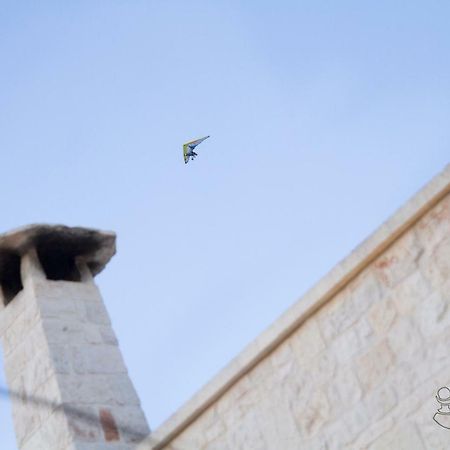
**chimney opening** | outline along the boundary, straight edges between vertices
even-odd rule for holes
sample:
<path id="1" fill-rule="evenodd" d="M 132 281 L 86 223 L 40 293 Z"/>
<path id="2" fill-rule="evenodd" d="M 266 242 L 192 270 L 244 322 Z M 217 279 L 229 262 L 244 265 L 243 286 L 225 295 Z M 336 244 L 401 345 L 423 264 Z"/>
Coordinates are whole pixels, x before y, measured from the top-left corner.
<path id="1" fill-rule="evenodd" d="M 5 306 L 11 302 L 14 298 L 23 288 L 21 277 L 21 258 L 18 253 L 5 251 L 0 254 L 0 284 L 3 296 L 4 304 Z"/>
<path id="2" fill-rule="evenodd" d="M 36 248 L 39 260 L 48 280 L 61 281 L 66 281 L 81 282 L 81 276 L 75 262 L 75 256 L 62 245 L 58 248 L 50 248 L 38 245 Z"/>

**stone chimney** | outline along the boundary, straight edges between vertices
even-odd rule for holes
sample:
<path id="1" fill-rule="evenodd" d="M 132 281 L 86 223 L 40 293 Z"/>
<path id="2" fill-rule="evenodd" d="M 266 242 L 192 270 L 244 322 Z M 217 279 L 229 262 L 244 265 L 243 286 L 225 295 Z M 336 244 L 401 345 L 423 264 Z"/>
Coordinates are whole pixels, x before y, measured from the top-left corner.
<path id="1" fill-rule="evenodd" d="M 64 226 L 33 225 L 0 235 L 0 335 L 3 347 L 6 377 L 13 401 L 13 416 L 18 446 L 22 450 L 130 450 L 150 432 L 137 395 L 130 380 L 107 312 L 93 277 L 101 271 L 115 253 L 115 234 L 84 228 L 72 228 Z"/>

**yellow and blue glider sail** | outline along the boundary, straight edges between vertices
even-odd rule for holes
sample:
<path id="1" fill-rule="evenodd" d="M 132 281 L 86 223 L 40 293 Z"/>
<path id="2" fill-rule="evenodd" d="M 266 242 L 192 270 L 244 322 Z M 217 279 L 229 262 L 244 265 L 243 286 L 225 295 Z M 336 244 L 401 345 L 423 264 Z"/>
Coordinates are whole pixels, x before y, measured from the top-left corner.
<path id="1" fill-rule="evenodd" d="M 206 139 L 210 137 L 211 136 L 205 136 L 205 137 L 186 143 L 183 146 L 183 152 L 184 162 L 187 163 L 191 157 L 193 160 L 196 155 L 194 151 L 195 147 L 205 140 Z"/>

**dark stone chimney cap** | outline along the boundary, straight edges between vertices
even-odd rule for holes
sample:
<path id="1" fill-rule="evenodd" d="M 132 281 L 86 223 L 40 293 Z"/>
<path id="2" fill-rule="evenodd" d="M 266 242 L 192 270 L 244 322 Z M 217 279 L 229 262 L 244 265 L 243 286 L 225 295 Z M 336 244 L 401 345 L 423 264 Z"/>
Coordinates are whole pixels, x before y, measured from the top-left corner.
<path id="1" fill-rule="evenodd" d="M 93 229 L 81 227 L 70 227 L 62 225 L 34 224 L 16 229 L 0 235 L 0 279 L 5 268 L 5 264 L 11 255 L 23 256 L 30 248 L 35 247 L 48 253 L 63 253 L 72 257 L 83 259 L 86 263 L 94 276 L 103 270 L 116 251 L 116 236 L 114 232 Z"/>

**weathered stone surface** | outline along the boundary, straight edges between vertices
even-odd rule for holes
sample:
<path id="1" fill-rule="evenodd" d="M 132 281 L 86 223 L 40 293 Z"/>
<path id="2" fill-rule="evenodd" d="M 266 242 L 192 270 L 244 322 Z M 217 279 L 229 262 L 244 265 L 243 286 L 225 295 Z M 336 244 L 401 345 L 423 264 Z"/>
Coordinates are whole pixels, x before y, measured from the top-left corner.
<path id="1" fill-rule="evenodd" d="M 246 366 L 233 384 L 223 391 L 180 431 L 161 447 L 156 439 L 140 445 L 139 450 L 296 450 L 300 448 L 328 450 L 429 449 L 449 448 L 449 432 L 433 422 L 432 417 L 438 406 L 434 396 L 439 386 L 450 385 L 450 312 L 450 195 L 446 195 L 425 213 L 420 208 L 402 224 L 401 235 L 396 221 L 383 224 L 380 234 L 399 233 L 386 245 L 374 248 L 364 244 L 355 250 L 356 254 L 368 252 L 366 262 L 349 276 L 347 260 L 332 271 L 333 288 L 314 287 L 318 303 L 312 308 L 286 332 L 277 330 L 280 340 L 263 355 L 255 367 Z M 36 332 L 37 339 L 45 342 L 42 352 L 54 370 L 35 371 L 30 350 L 34 344 L 21 340 L 22 329 L 14 325 L 22 316 L 31 323 L 36 319 L 24 306 L 22 290 L 0 315 L 0 333 L 16 368 L 7 370 L 7 377 L 21 389 L 37 389 L 34 379 L 46 390 L 61 389 L 66 403 L 79 405 L 98 415 L 101 408 L 107 408 L 117 424 L 121 442 L 103 442 L 105 435 L 99 420 L 92 436 L 87 429 L 80 429 L 80 438 L 76 446 L 70 441 L 77 432 L 56 435 L 60 450 L 130 450 L 131 438 L 122 438 L 122 428 L 140 429 L 140 436 L 148 431 L 133 388 L 128 379 L 106 311 L 93 283 L 53 282 L 34 276 L 33 288 L 36 298 L 42 298 L 43 333 Z M 55 442 L 55 436 L 45 436 L 54 413 L 29 419 L 28 429 L 36 430 L 31 436 L 21 431 L 25 450 L 43 450 L 42 442 Z M 67 304 L 52 304 L 64 291 Z M 281 323 L 292 323 L 283 315 Z M 100 436 L 100 442 L 87 442 Z"/>
<path id="2" fill-rule="evenodd" d="M 417 239 L 414 231 L 411 231 L 404 235 L 374 263 L 374 273 L 383 285 L 388 289 L 394 287 L 414 271 L 417 267 L 419 259 L 423 252 L 423 249 Z"/>
<path id="3" fill-rule="evenodd" d="M 385 383 L 375 390 L 368 395 L 365 400 L 366 409 L 367 409 L 371 422 L 379 420 L 385 416 L 396 406 L 398 402 L 398 398 L 395 386 Z"/>
<path id="4" fill-rule="evenodd" d="M 282 449 L 360 450 L 443 449 L 449 448 L 450 433 L 435 424 L 431 418 L 438 406 L 434 397 L 439 386 L 450 385 L 450 311 L 450 283 L 448 271 L 449 205 L 449 195 L 443 208 L 439 203 L 420 221 L 367 267 L 291 335 L 277 348 L 215 402 L 208 410 L 163 448 L 168 450 L 213 449 L 227 450 Z"/>
<path id="5" fill-rule="evenodd" d="M 120 351 L 117 346 L 105 345 L 82 345 L 71 347 L 71 359 L 74 372 L 78 374 L 83 374 L 87 373 L 94 374 L 105 374 L 126 373 L 126 368 Z"/>
<path id="6" fill-rule="evenodd" d="M 111 232 L 106 232 L 97 230 L 78 227 L 69 227 L 62 225 L 35 224 L 20 228 L 0 235 L 0 277 L 1 279 L 5 256 L 9 252 L 14 252 L 21 256 L 25 254 L 29 250 L 40 246 L 50 250 L 56 249 L 60 251 L 63 249 L 75 257 L 82 257 L 89 267 L 94 275 L 101 271 L 115 253 L 115 234 Z"/>
<path id="7" fill-rule="evenodd" d="M 98 290 L 84 264 L 88 264 L 95 275 L 114 253 L 115 235 L 88 230 L 55 227 L 32 227 L 0 237 L 0 262 L 2 249 L 10 248 L 22 255 L 21 273 L 24 288 L 0 310 L 1 326 L 1 338 L 5 355 L 5 370 L 10 388 L 14 395 L 13 414 L 20 450 L 70 450 L 93 449 L 130 450 L 150 432 L 141 408 L 139 400 L 130 380 L 105 308 Z M 71 273 L 72 268 L 70 260 L 62 273 L 54 266 L 45 245 L 57 253 L 60 246 L 73 257 L 80 258 L 80 279 Z M 47 276 L 61 275 L 73 278 L 69 280 L 47 279 Z M 38 258 L 39 250 L 48 260 Z M 36 253 L 32 245 L 41 246 Z M 116 435 L 112 423 L 117 423 Z M 0 284 L 5 280 L 0 275 Z M 48 264 L 45 274 L 43 267 Z"/>
<path id="8" fill-rule="evenodd" d="M 352 297 L 347 289 L 337 294 L 336 301 L 327 303 L 317 314 L 317 320 L 318 320 L 321 332 L 327 343 L 329 343 L 338 335 L 347 329 L 357 321 L 358 317 L 354 314 L 355 308 Z"/>
<path id="9" fill-rule="evenodd" d="M 440 241 L 429 255 L 425 258 L 420 266 L 422 272 L 433 287 L 437 288 L 450 279 L 450 236 Z M 449 226 L 449 235 L 450 233 L 450 224 Z"/>
<path id="10" fill-rule="evenodd" d="M 372 389 L 379 385 L 383 380 L 388 372 L 393 367 L 395 359 L 391 349 L 385 340 L 372 348 L 364 355 L 358 358 L 356 362 L 358 377 L 360 379 L 361 383 L 366 390 Z"/>
<path id="11" fill-rule="evenodd" d="M 380 437 L 371 445 L 369 446 L 369 450 L 384 450 L 388 449 L 405 450 L 419 450 L 426 449 L 419 434 L 415 426 L 407 423 L 396 427 Z"/>
<path id="12" fill-rule="evenodd" d="M 431 292 L 431 287 L 428 281 L 424 277 L 419 270 L 414 272 L 394 289 L 391 294 L 391 297 L 395 304 L 397 310 L 400 314 L 407 315 L 412 313 L 416 307 L 422 303 Z"/>
<path id="13" fill-rule="evenodd" d="M 388 333 L 388 341 L 390 349 L 394 352 L 398 361 L 409 361 L 413 360 L 415 361 L 424 356 L 424 349 L 422 337 L 418 329 L 410 319 L 402 318 L 395 323 Z"/>
<path id="14" fill-rule="evenodd" d="M 389 330 L 395 319 L 397 312 L 394 303 L 390 297 L 388 297 L 377 303 L 371 308 L 368 318 L 370 324 L 373 329 L 377 334 L 382 336 L 386 334 Z"/>
<path id="15" fill-rule="evenodd" d="M 307 403 L 307 408 L 305 408 L 306 405 L 296 405 L 294 401 L 292 406 L 294 417 L 298 425 L 302 437 L 307 439 L 317 434 L 331 416 L 331 411 L 329 401 L 325 392 L 319 390 L 310 391 Z"/>
<path id="16" fill-rule="evenodd" d="M 338 417 L 343 413 L 354 407 L 361 397 L 363 392 L 359 381 L 351 366 L 344 366 L 339 368 L 337 373 L 333 378 L 327 389 L 328 394 L 328 398 L 331 404 L 330 407 L 334 417 Z"/>
<path id="17" fill-rule="evenodd" d="M 320 333 L 319 327 L 315 320 L 308 320 L 301 328 L 298 333 L 294 334 L 289 341 L 290 345 L 297 357 L 305 361 L 309 360 L 318 354 L 325 348 L 325 344 Z"/>

